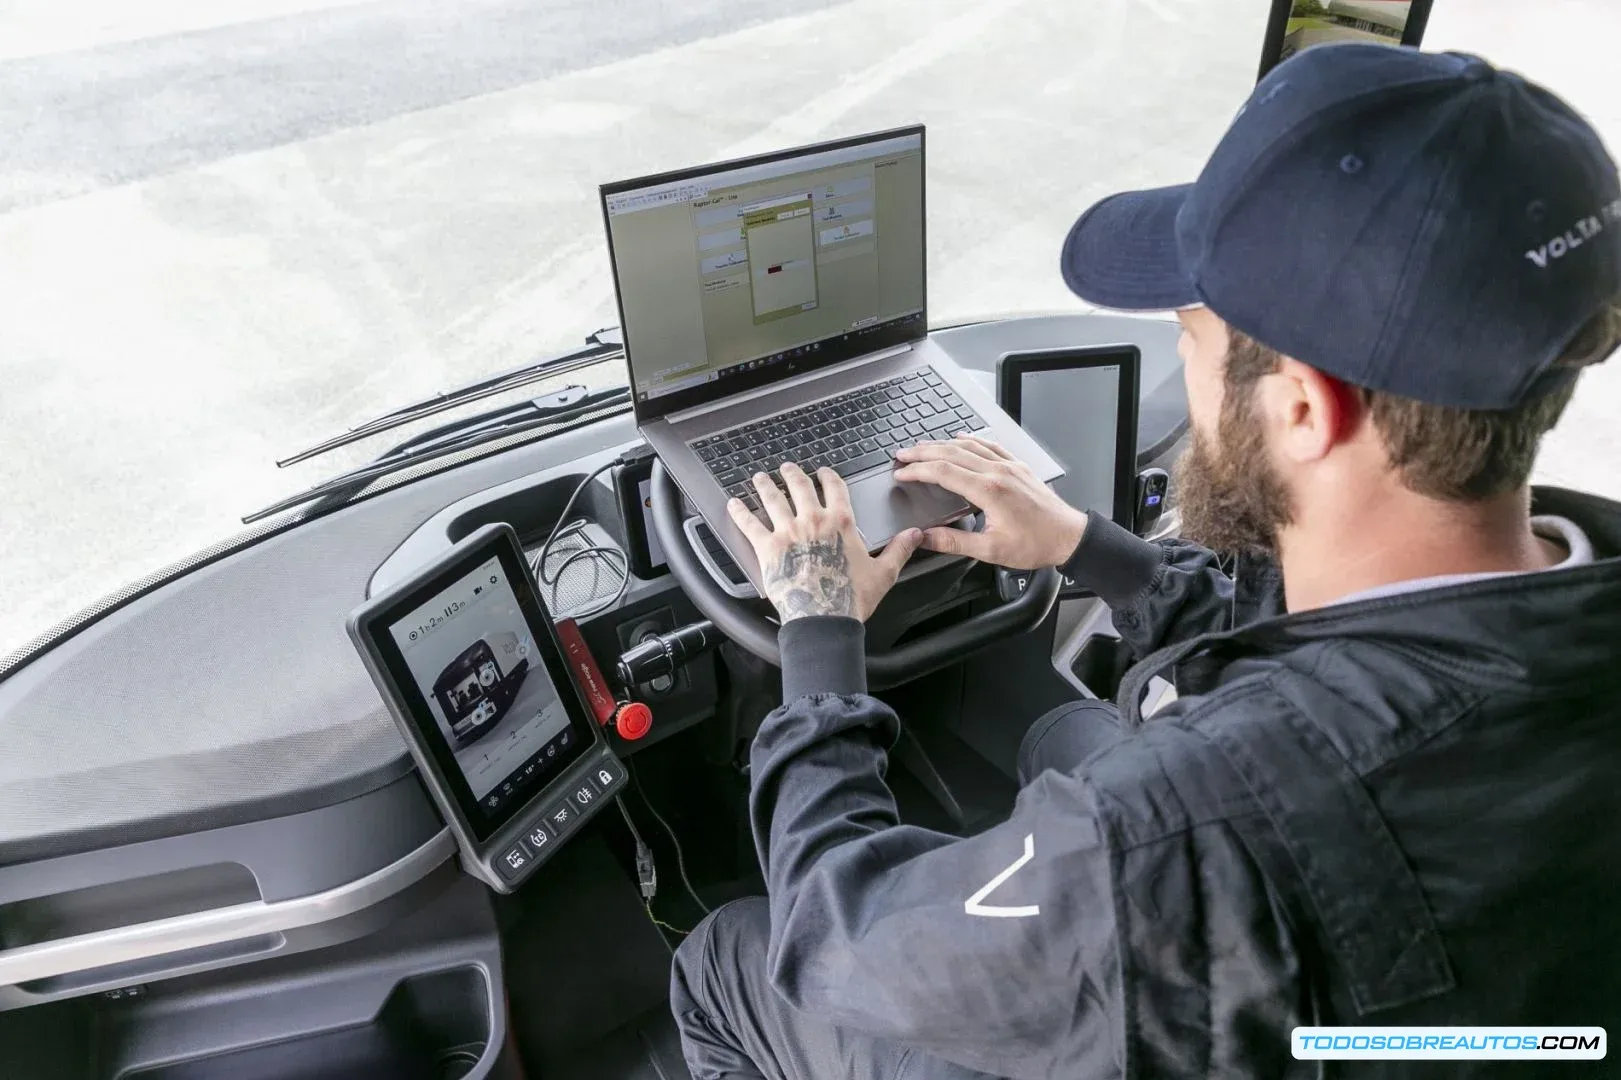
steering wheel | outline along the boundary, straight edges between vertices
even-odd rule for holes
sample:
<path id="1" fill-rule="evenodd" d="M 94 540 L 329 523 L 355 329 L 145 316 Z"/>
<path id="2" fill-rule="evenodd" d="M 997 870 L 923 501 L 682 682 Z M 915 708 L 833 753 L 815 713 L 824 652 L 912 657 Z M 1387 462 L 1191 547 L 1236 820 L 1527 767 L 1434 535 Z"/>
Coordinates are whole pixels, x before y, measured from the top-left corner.
<path id="1" fill-rule="evenodd" d="M 935 632 L 887 650 L 867 653 L 866 666 L 868 685 L 875 690 L 892 687 L 949 666 L 1001 638 L 1034 630 L 1047 616 L 1058 597 L 1061 581 L 1055 568 L 1036 571 L 1019 597 Z M 781 667 L 776 624 L 763 615 L 764 601 L 742 601 L 729 595 L 701 564 L 682 526 L 683 494 L 660 460 L 655 459 L 651 476 L 652 524 L 671 573 L 695 606 L 727 638 L 763 661 Z"/>

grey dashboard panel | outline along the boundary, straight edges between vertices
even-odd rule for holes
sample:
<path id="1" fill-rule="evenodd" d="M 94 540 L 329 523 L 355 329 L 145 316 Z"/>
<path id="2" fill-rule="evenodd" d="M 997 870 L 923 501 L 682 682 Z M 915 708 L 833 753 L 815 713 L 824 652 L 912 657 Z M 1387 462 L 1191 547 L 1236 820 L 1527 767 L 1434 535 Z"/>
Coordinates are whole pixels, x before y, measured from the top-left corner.
<path id="1" fill-rule="evenodd" d="M 0 865 L 295 813 L 358 796 L 412 772 L 406 750 L 344 631 L 344 618 L 363 600 L 371 574 L 419 524 L 467 493 L 568 462 L 635 437 L 628 415 L 406 484 L 262 541 L 143 595 L 78 633 L 0 684 Z"/>
<path id="2" fill-rule="evenodd" d="M 104 996 L 90 995 L 0 1014 L 0 1076 L 13 1080 L 194 1080 L 200 1077 L 371 1076 L 403 1077 L 451 1075 L 476 1080 L 490 1076 L 507 1040 L 501 947 L 488 891 L 466 877 L 450 879 L 435 895 L 366 935 L 315 951 L 277 955 L 244 968 L 190 974 Z"/>
<path id="3" fill-rule="evenodd" d="M 367 933 L 448 883 L 455 845 L 415 776 L 407 776 L 355 799 L 283 816 L 0 868 L 0 1010 L 301 951 Z"/>
<path id="4" fill-rule="evenodd" d="M 153 589 L 94 621 L 0 683 L 0 866 L 291 815 L 355 798 L 410 774 L 410 758 L 344 631 L 344 619 L 364 598 L 374 572 L 429 519 L 472 493 L 547 471 L 572 472 L 574 463 L 636 439 L 630 416 L 621 415 L 403 484 L 266 538 Z M 1175 370 L 1175 323 L 1116 316 L 1050 315 L 941 330 L 937 340 L 962 364 L 985 372 L 1008 349 L 1133 340 L 1144 349 L 1144 387 L 1156 386 Z"/>

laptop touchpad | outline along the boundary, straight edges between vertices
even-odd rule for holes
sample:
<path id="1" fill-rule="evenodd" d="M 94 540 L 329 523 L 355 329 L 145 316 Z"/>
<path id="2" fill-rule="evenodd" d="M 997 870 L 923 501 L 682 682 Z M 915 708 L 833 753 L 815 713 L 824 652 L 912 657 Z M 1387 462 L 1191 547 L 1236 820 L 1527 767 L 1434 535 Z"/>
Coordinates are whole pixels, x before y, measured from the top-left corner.
<path id="1" fill-rule="evenodd" d="M 911 527 L 927 528 L 961 518 L 970 508 L 965 500 L 934 484 L 896 482 L 888 471 L 874 473 L 855 482 L 849 490 L 858 528 L 871 550 L 878 550 L 897 534 Z"/>

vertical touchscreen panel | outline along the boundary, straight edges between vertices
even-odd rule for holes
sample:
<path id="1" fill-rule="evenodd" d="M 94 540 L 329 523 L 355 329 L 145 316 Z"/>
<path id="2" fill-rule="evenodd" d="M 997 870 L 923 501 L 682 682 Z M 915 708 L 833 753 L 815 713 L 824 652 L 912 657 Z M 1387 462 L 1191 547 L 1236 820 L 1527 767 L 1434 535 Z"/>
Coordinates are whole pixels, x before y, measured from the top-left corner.
<path id="1" fill-rule="evenodd" d="M 1051 485 L 1070 505 L 1083 510 L 1094 510 L 1108 519 L 1115 517 L 1119 396 L 1121 371 L 1116 365 L 1095 367 L 1026 371 L 1021 376 L 1019 423 L 1065 468 L 1065 475 Z"/>
<path id="2" fill-rule="evenodd" d="M 585 740 L 575 730 L 501 560 L 493 556 L 456 582 L 392 623 L 388 630 L 412 679 L 480 810 L 491 816 L 515 800 L 522 802 L 581 754 Z"/>

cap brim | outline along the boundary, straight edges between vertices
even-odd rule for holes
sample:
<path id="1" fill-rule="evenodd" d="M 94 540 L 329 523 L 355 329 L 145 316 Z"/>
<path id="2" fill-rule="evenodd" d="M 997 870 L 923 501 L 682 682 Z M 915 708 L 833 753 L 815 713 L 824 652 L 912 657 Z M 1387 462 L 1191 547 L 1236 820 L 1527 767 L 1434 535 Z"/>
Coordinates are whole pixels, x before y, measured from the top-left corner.
<path id="1" fill-rule="evenodd" d="M 1124 193 L 1104 199 L 1087 211 L 1073 226 L 1062 248 L 1061 269 L 1065 282 L 1076 295 L 1098 307 L 1131 311 L 1154 311 L 1184 308 L 1201 303 L 1200 297 L 1181 267 L 1176 236 L 1176 219 L 1192 185 Z"/>

